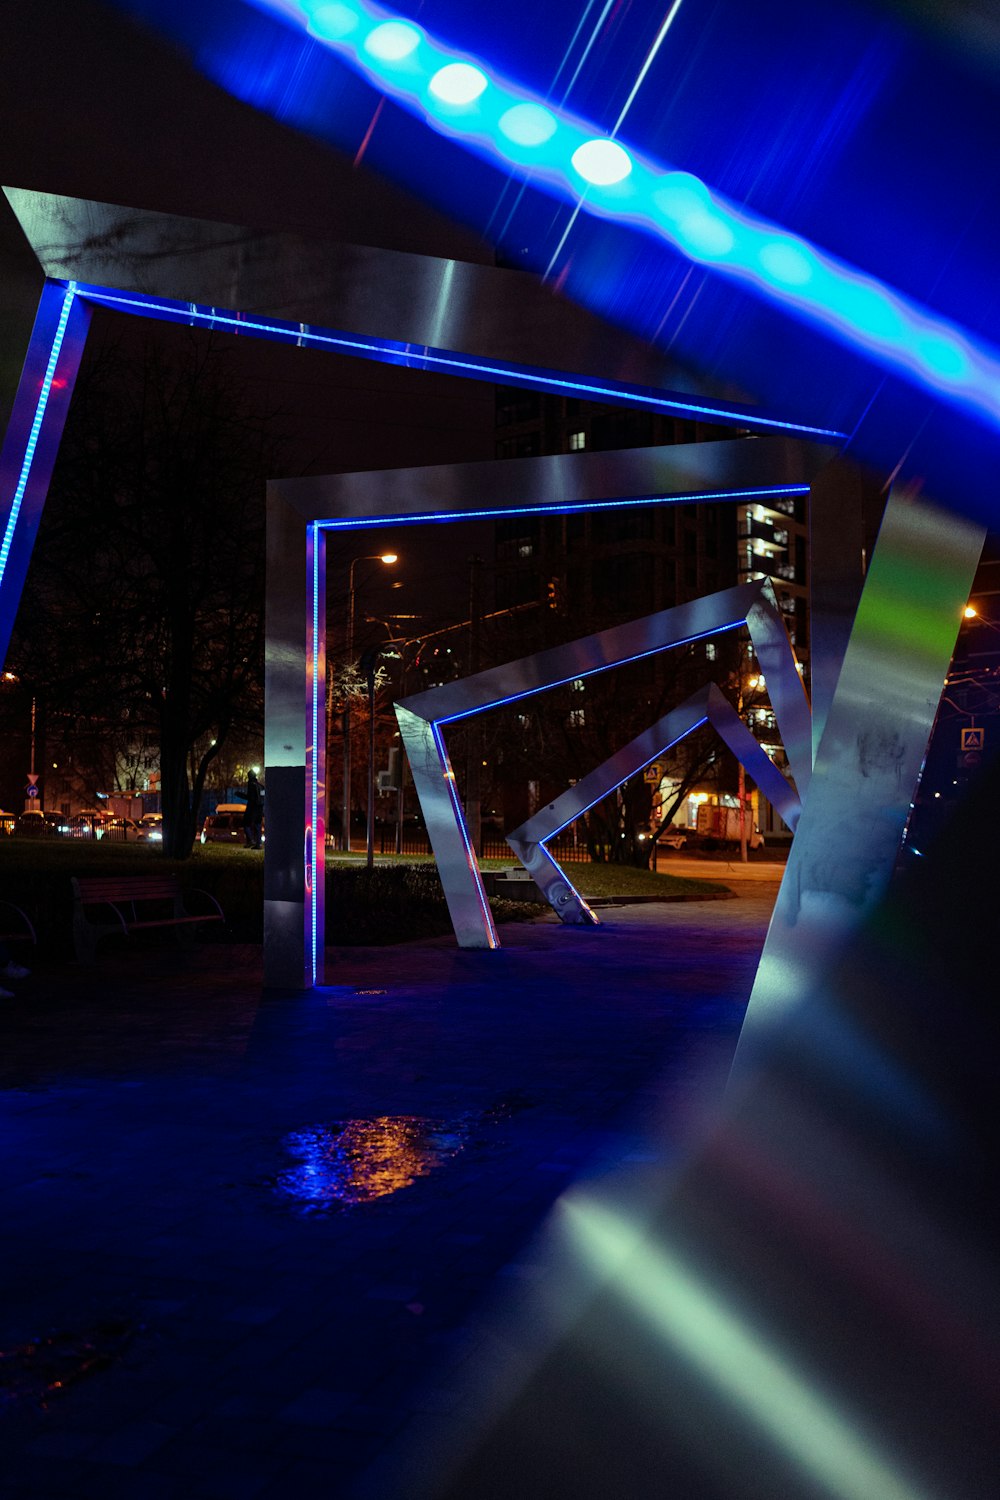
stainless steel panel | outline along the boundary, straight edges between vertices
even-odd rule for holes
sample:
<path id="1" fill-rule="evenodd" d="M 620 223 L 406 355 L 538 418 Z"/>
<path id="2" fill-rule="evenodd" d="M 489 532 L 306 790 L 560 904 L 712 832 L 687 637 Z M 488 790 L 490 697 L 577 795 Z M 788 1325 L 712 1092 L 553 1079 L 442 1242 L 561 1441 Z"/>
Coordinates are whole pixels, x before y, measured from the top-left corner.
<path id="1" fill-rule="evenodd" d="M 313 915 L 306 897 L 306 750 L 308 661 L 307 624 L 311 617 L 311 582 L 307 565 L 307 526 L 302 517 L 269 490 L 267 505 L 267 555 L 265 685 L 265 760 L 266 826 L 264 873 L 265 923 L 264 969 L 266 985 L 281 988 L 307 988 L 314 982 L 312 952 Z"/>
<path id="2" fill-rule="evenodd" d="M 454 774 L 443 742 L 431 721 L 400 702 L 396 706 L 397 720 L 455 932 L 461 948 L 497 948 L 499 942 L 479 873 L 478 864 L 470 843 L 457 793 Z"/>
<path id="3" fill-rule="evenodd" d="M 626 745 L 545 808 L 510 833 L 506 839 L 564 923 L 577 923 L 598 920 L 571 884 L 565 872 L 543 844 L 700 725 L 709 721 L 789 825 L 794 828 L 800 811 L 799 798 L 715 684 L 708 684 Z"/>
<path id="4" fill-rule="evenodd" d="M 760 660 L 773 675 L 776 707 L 789 714 L 798 762 L 808 777 L 808 707 L 769 579 L 726 590 L 400 700 L 396 710 L 415 785 L 461 946 L 498 946 L 442 736 L 442 725 L 489 707 L 607 669 L 696 638 L 747 623 Z M 740 724 L 720 693 L 710 698 L 707 688 L 698 708 L 677 710 L 643 733 L 512 836 L 512 844 L 564 921 L 592 921 L 592 914 L 550 856 L 540 857 L 534 847 L 637 771 L 713 709 L 722 731 L 767 784 L 764 790 L 794 814 L 793 798 L 783 778 Z"/>
<path id="5" fill-rule="evenodd" d="M 767 579 L 762 585 L 760 598 L 748 609 L 746 621 L 758 662 L 765 679 L 769 700 L 781 733 L 782 742 L 799 798 L 805 798 L 812 774 L 811 724 L 810 706 L 771 581 Z"/>
<path id="6" fill-rule="evenodd" d="M 876 522 L 883 502 L 880 483 L 865 471 L 843 459 L 836 459 L 816 476 L 811 485 L 809 504 L 809 629 L 811 693 L 813 717 L 813 756 L 817 752 L 849 639 L 864 582 L 868 540 L 866 524 L 872 511 Z"/>
<path id="7" fill-rule="evenodd" d="M 510 510 L 513 506 L 556 507 L 635 500 L 709 497 L 737 499 L 741 493 L 792 485 L 805 490 L 833 452 L 827 447 L 790 438 L 769 435 L 753 438 L 595 452 L 570 453 L 531 458 L 276 480 L 276 491 L 309 518 L 330 520 L 405 517 L 438 516 L 445 520 L 454 512 Z"/>
<path id="8" fill-rule="evenodd" d="M 816 1003 L 826 976 L 846 942 L 876 909 L 892 874 L 945 677 L 982 548 L 983 529 L 897 488 L 891 492 L 819 749 L 810 792 L 806 798 L 758 970 L 734 1066 L 735 1076 L 744 1077 L 767 1046 L 772 1029 L 808 1000 Z"/>
<path id="9" fill-rule="evenodd" d="M 44 286 L 0 454 L 0 508 L 3 517 L 0 539 L 0 664 L 5 658 L 90 324 L 90 310 L 67 288 L 48 282 Z"/>
<path id="10" fill-rule="evenodd" d="M 518 364 L 538 365 L 555 359 L 561 369 L 608 379 L 697 392 L 704 388 L 662 353 L 563 298 L 527 272 L 201 220 L 9 187 L 3 189 L 47 276 L 139 294 L 260 314 L 414 346 L 447 349 Z M 754 408 L 733 406 L 752 418 Z"/>

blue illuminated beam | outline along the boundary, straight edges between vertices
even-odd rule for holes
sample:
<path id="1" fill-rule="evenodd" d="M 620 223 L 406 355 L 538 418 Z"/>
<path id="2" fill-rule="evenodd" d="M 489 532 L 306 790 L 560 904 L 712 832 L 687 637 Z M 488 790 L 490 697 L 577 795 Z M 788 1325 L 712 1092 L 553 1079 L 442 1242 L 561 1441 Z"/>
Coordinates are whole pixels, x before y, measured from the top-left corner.
<path id="1" fill-rule="evenodd" d="M 631 507 L 709 503 L 714 501 L 731 502 L 782 497 L 807 496 L 811 490 L 809 484 L 776 484 L 743 489 L 729 489 L 714 491 L 699 489 L 686 493 L 622 498 L 610 501 L 584 500 L 554 504 L 504 505 L 500 508 L 475 508 L 415 513 L 387 513 L 372 517 L 349 517 L 333 519 L 317 523 L 325 530 L 353 530 L 384 526 L 392 522 L 401 522 L 410 525 L 480 519 L 496 519 L 501 512 L 504 516 L 518 515 L 571 514 L 592 511 L 612 510 L 617 511 Z"/>
<path id="2" fill-rule="evenodd" d="M 643 385 L 530 366 L 386 338 L 354 334 L 319 326 L 214 306 L 123 291 L 79 281 L 77 294 L 86 301 L 128 314 L 327 351 L 426 372 L 435 372 L 655 411 L 661 414 L 766 432 L 784 432 L 809 438 L 842 439 L 846 435 L 832 428 L 789 421 L 740 402 L 718 401 Z"/>
<path id="3" fill-rule="evenodd" d="M 91 312 L 76 295 L 76 286 L 45 282 L 29 345 L 0 454 L 0 504 L 3 516 L 0 549 L 0 663 L 5 659 L 89 326 Z"/>
<path id="4" fill-rule="evenodd" d="M 576 680 L 657 654 L 669 648 L 742 626 L 764 609 L 777 614 L 770 580 L 741 585 L 637 619 L 398 701 L 396 711 L 400 732 L 459 945 L 464 948 L 499 947 L 442 734 L 443 726 Z M 568 881 L 563 881 L 556 903 L 579 912 L 575 920 L 594 920 Z M 770 664 L 774 649 L 769 632 L 764 643 Z M 559 879 L 563 879 L 549 856 L 541 858 L 539 872 L 546 857 Z M 799 736 L 808 747 L 808 726 Z"/>
<path id="5" fill-rule="evenodd" d="M 938 397 L 1000 425 L 1000 355 L 994 348 L 891 288 L 768 221 L 739 208 L 692 175 L 646 157 L 582 119 L 554 107 L 496 73 L 480 59 L 447 47 L 420 26 L 361 0 L 252 0 L 253 4 L 305 30 L 368 81 L 435 130 L 532 185 L 591 214 L 631 226 L 667 244 L 693 262 L 744 285 L 797 318 L 811 324 Z"/>
<path id="6" fill-rule="evenodd" d="M 615 752 L 607 760 L 510 833 L 506 840 L 564 924 L 597 923 L 597 919 L 546 847 L 559 832 L 706 722 L 710 722 L 788 825 L 794 829 L 801 808 L 799 797 L 715 684 L 708 684 Z M 807 717 L 792 712 L 788 726 L 790 760 L 796 759 L 804 775 L 808 768 L 808 709 L 795 658 L 769 585 L 762 585 L 760 596 L 746 616 L 755 649 L 765 614 L 771 618 L 763 634 L 763 647 L 770 657 L 768 681 L 776 684 L 779 676 L 786 679 L 780 698 L 793 707 L 796 693 Z M 780 657 L 774 648 L 778 631 L 786 648 Z"/>

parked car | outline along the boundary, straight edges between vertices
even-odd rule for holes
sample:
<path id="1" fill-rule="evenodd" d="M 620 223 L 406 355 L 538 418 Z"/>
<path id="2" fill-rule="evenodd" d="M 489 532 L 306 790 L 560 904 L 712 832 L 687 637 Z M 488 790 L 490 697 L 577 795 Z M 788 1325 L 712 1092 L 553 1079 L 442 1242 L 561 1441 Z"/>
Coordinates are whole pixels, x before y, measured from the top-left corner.
<path id="1" fill-rule="evenodd" d="M 162 813 L 148 813 L 143 815 L 138 824 L 138 840 L 157 843 L 162 842 Z"/>
<path id="2" fill-rule="evenodd" d="M 659 835 L 658 842 L 660 846 L 675 849 L 680 849 L 688 843 L 688 836 L 685 830 L 675 827 L 669 827 Z"/>
<path id="3" fill-rule="evenodd" d="M 103 837 L 110 842 L 136 842 L 139 836 L 139 830 L 138 825 L 133 819 L 123 816 L 108 818 L 103 829 Z"/>
<path id="4" fill-rule="evenodd" d="M 243 818 L 245 810 L 245 804 L 220 804 L 215 813 L 206 816 L 202 828 L 200 838 L 201 843 L 218 842 L 226 843 L 243 842 L 245 838 Z"/>
<path id="5" fill-rule="evenodd" d="M 21 813 L 17 818 L 14 830 L 15 836 L 40 837 L 56 837 L 56 831 L 48 821 L 45 814 L 40 810 L 30 809 Z"/>
<path id="6" fill-rule="evenodd" d="M 100 839 L 103 835 L 106 819 L 104 814 L 97 811 L 84 810 L 64 820 L 61 826 L 65 836 L 83 839 Z"/>

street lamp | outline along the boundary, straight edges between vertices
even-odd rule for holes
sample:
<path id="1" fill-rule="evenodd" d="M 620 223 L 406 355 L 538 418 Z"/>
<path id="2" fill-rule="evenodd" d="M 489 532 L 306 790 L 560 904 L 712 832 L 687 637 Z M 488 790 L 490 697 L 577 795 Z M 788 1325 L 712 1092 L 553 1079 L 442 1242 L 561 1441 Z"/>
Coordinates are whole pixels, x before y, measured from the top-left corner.
<path id="1" fill-rule="evenodd" d="M 350 852 L 351 777 L 351 700 L 349 692 L 345 698 L 343 714 L 343 794 L 341 847 L 344 852 Z M 346 656 L 348 665 L 352 665 L 354 656 L 355 596 L 354 569 L 359 562 L 378 561 L 389 567 L 399 559 L 396 553 L 387 551 L 381 554 L 372 554 L 352 559 L 349 569 L 349 597 Z"/>

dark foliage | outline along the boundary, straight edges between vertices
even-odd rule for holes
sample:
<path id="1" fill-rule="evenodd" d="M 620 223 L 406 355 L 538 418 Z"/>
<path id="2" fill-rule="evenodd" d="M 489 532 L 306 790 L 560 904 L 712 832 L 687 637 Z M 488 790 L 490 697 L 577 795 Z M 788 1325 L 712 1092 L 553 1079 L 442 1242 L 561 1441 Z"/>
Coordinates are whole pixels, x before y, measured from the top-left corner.
<path id="1" fill-rule="evenodd" d="M 92 773 L 120 781 L 121 766 L 145 750 L 160 762 L 165 856 L 183 858 L 192 850 L 196 809 L 209 767 L 231 736 L 261 728 L 263 691 L 264 482 L 280 468 L 273 420 L 257 411 L 228 368 L 226 350 L 194 337 L 169 355 L 150 342 L 135 352 L 117 344 L 106 344 L 82 371 L 37 544 L 11 660 L 46 704 L 50 748 L 76 749 Z"/>

